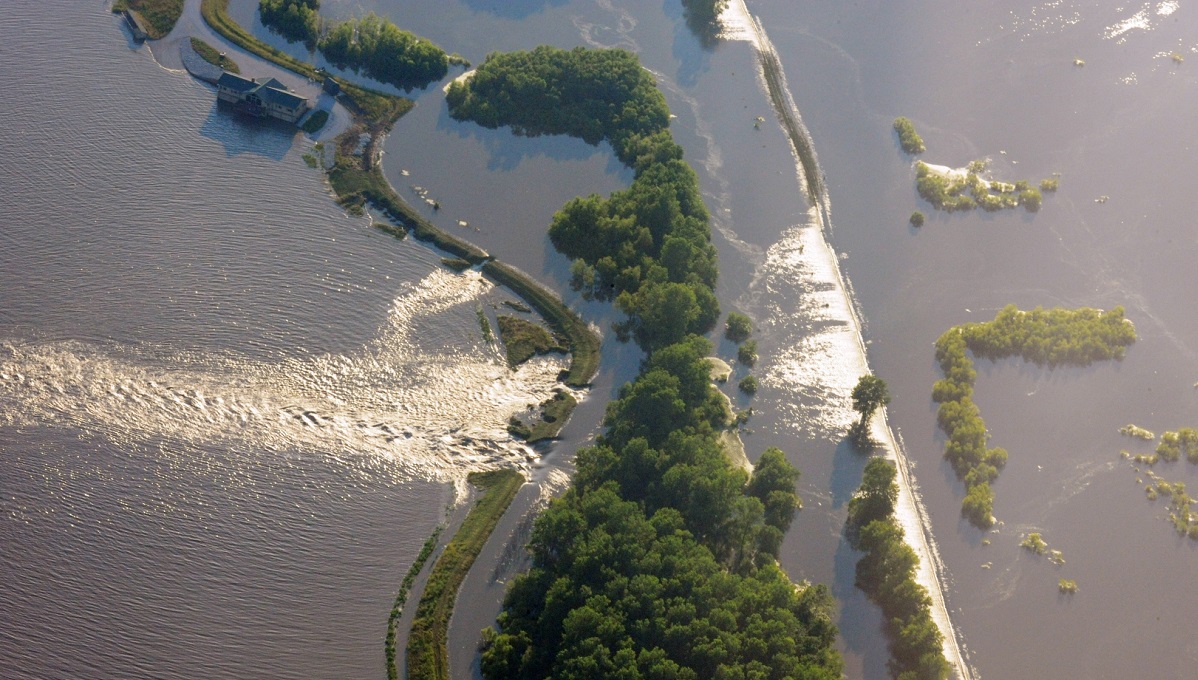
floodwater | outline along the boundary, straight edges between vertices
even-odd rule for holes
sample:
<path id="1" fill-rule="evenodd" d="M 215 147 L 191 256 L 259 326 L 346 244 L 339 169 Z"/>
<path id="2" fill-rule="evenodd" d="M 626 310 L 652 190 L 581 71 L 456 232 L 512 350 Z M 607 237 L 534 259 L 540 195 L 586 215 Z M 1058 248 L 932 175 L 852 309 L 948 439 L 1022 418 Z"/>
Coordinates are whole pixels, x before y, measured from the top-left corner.
<path id="1" fill-rule="evenodd" d="M 6 585 L 0 617 L 0 677 L 337 677 L 382 675 L 387 612 L 406 567 L 455 499 L 454 487 L 469 471 L 502 465 L 527 467 L 527 452 L 505 433 L 509 415 L 550 395 L 564 360 L 541 358 L 512 373 L 480 332 L 476 309 L 491 315 L 511 296 L 472 272 L 453 274 L 439 267 L 437 252 L 383 235 L 335 206 L 318 173 L 300 159 L 312 144 L 283 128 L 251 125 L 216 109 L 211 88 L 157 65 L 148 50 L 131 45 L 105 5 L 30 5 L 0 22 L 10 79 L 25 92 L 0 106 L 17 133 L 9 141 L 1 211 L 6 225 L 0 243 L 0 542 L 0 578 Z M 16 16 L 50 13 L 34 26 Z"/>
<path id="2" fill-rule="evenodd" d="M 1121 437 L 1116 429 L 1130 421 L 1160 432 L 1198 420 L 1194 261 L 1198 248 L 1184 187 L 1193 170 L 1195 78 L 1184 59 L 1193 57 L 1198 16 L 1187 3 L 1006 3 L 990 7 L 945 2 L 822 4 L 749 2 L 784 58 L 796 100 L 815 141 L 828 182 L 835 245 L 866 320 L 872 368 L 891 385 L 890 421 L 905 441 L 947 570 L 952 615 L 980 677 L 1192 677 L 1198 653 L 1185 631 L 1196 597 L 1185 581 L 1198 559 L 1193 545 L 1174 536 L 1161 507 L 1145 500 L 1135 472 L 1118 458 L 1119 450 L 1146 451 L 1150 446 Z M 962 487 L 943 460 L 929 387 L 938 376 L 930 345 L 943 330 L 962 322 L 987 320 L 1008 302 L 1022 306 L 1125 306 L 1141 337 L 1124 360 L 1078 369 L 1041 370 L 1018 361 L 980 362 L 976 397 L 995 445 L 1009 449 L 1011 460 L 995 486 L 998 530 L 984 535 L 958 519 Z M 955 166 L 988 157 L 996 178 L 1037 180 L 1061 172 L 1061 186 L 1038 213 L 937 215 L 913 193 L 913 172 L 888 125 L 899 114 L 912 118 L 928 146 L 924 160 Z M 1067 561 L 1059 569 L 1018 549 L 1022 536 L 1037 530 Z M 1194 481 L 1193 470 L 1176 464 L 1156 470 L 1169 480 Z M 1076 579 L 1080 591 L 1073 597 L 1057 595 L 1057 579 Z M 905 225 L 915 208 L 930 215 L 921 231 Z"/>
<path id="3" fill-rule="evenodd" d="M 62 14 L 53 31 L 0 18 L 0 31 L 23 95 L 0 104 L 7 120 L 27 121 L 10 145 L 0 244 L 0 427 L 4 602 L 0 616 L 0 675 L 7 677 L 334 677 L 382 675 L 382 635 L 394 588 L 452 496 L 447 483 L 476 466 L 522 459 L 502 438 L 510 410 L 548 391 L 557 368 L 551 361 L 508 375 L 478 334 L 475 308 L 504 298 L 484 281 L 437 270 L 437 253 L 382 236 L 340 212 L 299 157 L 308 143 L 278 130 L 245 127 L 215 110 L 209 89 L 156 66 L 147 53 L 123 42 L 116 20 L 94 6 L 26 9 Z M 1191 677 L 1198 658 L 1188 627 L 1198 595 L 1187 584 L 1198 557 L 1147 500 L 1119 449 L 1148 450 L 1116 432 L 1129 421 L 1159 432 L 1198 423 L 1193 304 L 1197 247 L 1186 199 L 1194 164 L 1198 9 L 1185 3 L 1027 2 L 814 3 L 749 0 L 780 56 L 828 182 L 830 238 L 863 316 L 872 369 L 891 384 L 890 422 L 906 447 L 945 567 L 945 589 L 955 628 L 979 677 Z M 804 506 L 784 544 L 783 563 L 793 576 L 832 585 L 849 678 L 883 677 L 887 655 L 876 609 L 852 586 L 854 555 L 840 537 L 845 505 L 865 463 L 844 441 L 854 368 L 837 355 L 830 289 L 812 286 L 804 238 L 810 218 L 786 139 L 772 117 L 748 42 L 703 45 L 685 27 L 677 4 L 613 0 L 324 2 L 331 17 L 373 10 L 477 63 L 489 52 L 546 43 L 634 48 L 657 77 L 675 114 L 674 133 L 700 174 L 721 255 L 721 303 L 756 320 L 762 388 L 754 399 L 730 395 L 755 412 L 745 439 L 750 458 L 779 445 L 801 469 Z M 630 180 L 607 149 L 561 138 L 524 139 L 450 120 L 435 85 L 389 136 L 383 163 L 393 184 L 413 200 L 418 186 L 443 205 L 433 219 L 560 289 L 567 269 L 543 235 L 554 210 L 577 193 L 607 193 Z M 942 460 L 930 389 L 937 376 L 930 344 L 950 325 L 987 319 L 1007 304 L 1125 307 L 1141 337 L 1123 362 L 1049 371 L 1013 361 L 978 364 L 977 398 L 993 439 L 1012 456 L 995 489 L 998 531 L 983 535 L 958 519 L 962 487 Z M 1062 177 L 1039 213 L 937 215 L 915 196 L 911 160 L 899 150 L 889 122 L 908 115 L 926 140 L 925 161 L 956 166 L 985 156 L 999 179 Z M 470 635 L 494 608 L 503 577 L 490 567 L 467 583 L 471 617 L 455 617 L 454 675 L 469 675 Z M 635 371 L 636 352 L 607 341 L 604 373 L 567 434 L 585 440 L 612 389 Z M 1025 532 L 1037 531 L 1067 559 L 1059 569 L 1017 548 Z M 1157 468 L 1166 479 L 1194 482 L 1184 463 Z M 234 0 L 233 15 L 252 26 L 254 2 Z M 592 303 L 582 313 L 606 328 L 612 312 Z M 1076 596 L 1057 595 L 1057 578 L 1077 580 Z M 906 226 L 913 209 L 930 216 L 921 231 Z"/>

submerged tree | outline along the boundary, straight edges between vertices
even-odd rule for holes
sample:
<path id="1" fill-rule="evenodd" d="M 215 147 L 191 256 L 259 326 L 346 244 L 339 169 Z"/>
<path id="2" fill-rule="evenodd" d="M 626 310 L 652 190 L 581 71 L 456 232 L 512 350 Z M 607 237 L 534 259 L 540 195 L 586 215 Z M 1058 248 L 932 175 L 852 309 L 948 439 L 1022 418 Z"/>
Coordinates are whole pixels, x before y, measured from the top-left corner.
<path id="1" fill-rule="evenodd" d="M 870 419 L 879 407 L 889 404 L 891 399 L 887 385 L 882 379 L 872 375 L 866 375 L 861 377 L 851 393 L 853 404 L 853 409 L 861 415 L 861 419 L 854 427 L 854 438 L 860 440 L 866 436 Z"/>

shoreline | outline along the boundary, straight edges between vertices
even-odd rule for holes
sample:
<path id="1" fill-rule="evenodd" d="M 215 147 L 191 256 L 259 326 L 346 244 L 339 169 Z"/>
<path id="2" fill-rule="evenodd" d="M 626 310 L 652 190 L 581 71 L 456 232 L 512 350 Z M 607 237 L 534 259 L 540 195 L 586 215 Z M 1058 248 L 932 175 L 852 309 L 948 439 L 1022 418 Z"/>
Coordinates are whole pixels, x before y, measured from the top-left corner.
<path id="1" fill-rule="evenodd" d="M 732 0 L 721 15 L 721 21 L 734 27 L 725 34 L 728 39 L 750 42 L 758 56 L 758 75 L 773 108 L 792 145 L 800 187 L 811 200 L 807 223 L 799 227 L 800 239 L 810 246 L 808 261 L 814 271 L 833 287 L 840 314 L 852 339 L 853 354 L 844 358 L 854 364 L 859 375 L 869 374 L 868 355 L 862 333 L 863 327 L 849 283 L 840 268 L 838 259 L 830 243 L 830 220 L 827 191 L 810 138 L 799 117 L 797 106 L 790 96 L 781 65 L 758 20 L 749 12 L 744 0 Z M 917 493 L 918 486 L 901 442 L 889 426 L 886 408 L 882 407 L 871 423 L 871 434 L 886 458 L 895 462 L 898 471 L 899 495 L 893 515 L 904 531 L 904 540 L 918 556 L 917 582 L 926 588 L 932 601 L 931 614 L 943 637 L 943 651 L 958 680 L 976 680 L 957 631 L 952 624 L 944 593 L 945 568 L 936 549 L 930 521 Z"/>
<path id="2" fill-rule="evenodd" d="M 535 309 L 545 322 L 570 339 L 570 373 L 562 382 L 574 388 L 587 386 L 597 372 L 600 337 L 551 290 L 518 268 L 501 262 L 473 243 L 446 233 L 421 216 L 400 197 L 381 170 L 381 161 L 372 160 L 394 122 L 410 109 L 410 105 L 386 112 L 383 120 L 356 106 L 351 108 L 350 132 L 359 127 L 371 137 L 360 171 L 365 177 L 349 177 L 346 182 L 338 182 L 337 171 L 348 169 L 339 162 L 326 171 L 326 177 L 340 200 L 361 198 L 398 224 L 394 226 L 375 221 L 375 228 L 398 237 L 409 232 L 416 238 L 480 267 L 484 274 Z M 199 4 L 204 25 L 225 40 L 278 67 L 309 77 L 315 73 L 313 66 L 261 45 L 254 51 L 240 42 L 256 40 L 237 25 L 224 12 L 227 0 L 189 0 L 189 5 Z M 344 89 L 370 92 L 367 88 L 338 79 Z M 403 102 L 411 101 L 397 96 L 385 95 Z M 467 71 L 453 80 L 464 78 L 473 71 Z M 341 161 L 339 150 L 334 156 Z M 349 190 L 350 183 L 358 188 Z"/>
<path id="3" fill-rule="evenodd" d="M 323 168 L 324 178 L 341 206 L 369 204 L 390 220 L 372 220 L 372 227 L 402 239 L 410 232 L 417 240 L 468 261 L 480 273 L 530 306 L 545 324 L 568 339 L 570 359 L 569 368 L 560 374 L 557 382 L 575 390 L 589 387 L 599 370 L 602 336 L 563 301 L 557 292 L 516 267 L 500 261 L 476 245 L 440 230 L 400 197 L 382 171 L 379 150 L 393 124 L 415 104 L 405 97 L 385 95 L 337 78 L 345 94 L 336 103 L 348 111 L 349 122 L 330 143 L 335 144 L 332 166 Z M 454 482 L 455 494 L 462 501 L 461 486 L 468 483 L 488 487 L 435 562 L 421 591 L 416 614 L 406 635 L 408 662 L 417 657 L 439 677 L 447 676 L 450 622 L 461 585 L 476 565 L 475 560 L 510 507 L 518 491 L 528 482 L 527 469 L 503 464 L 488 472 L 461 476 Z M 229 49 L 238 48 L 268 64 L 313 79 L 313 66 L 263 45 L 225 14 L 228 0 L 186 0 L 184 14 L 198 9 L 200 20 L 174 30 L 160 42 L 170 45 L 209 32 Z M 405 579 L 389 619 L 384 648 L 389 675 L 396 673 L 395 624 L 411 592 L 406 589 L 425 564 L 416 562 L 411 579 Z M 354 147 L 361 133 L 371 137 L 360 157 L 342 153 L 342 142 L 351 136 Z M 573 413 L 575 403 L 559 418 L 564 424 Z M 423 653 L 413 650 L 413 640 Z M 514 435 L 511 441 L 524 445 Z"/>

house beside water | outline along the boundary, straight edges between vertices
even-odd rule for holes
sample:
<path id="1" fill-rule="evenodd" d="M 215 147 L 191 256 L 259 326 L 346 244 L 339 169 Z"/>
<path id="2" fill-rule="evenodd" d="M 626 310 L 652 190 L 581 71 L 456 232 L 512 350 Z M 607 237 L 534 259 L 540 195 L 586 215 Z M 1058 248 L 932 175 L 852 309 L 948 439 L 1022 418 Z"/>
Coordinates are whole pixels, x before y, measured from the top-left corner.
<path id="1" fill-rule="evenodd" d="M 243 113 L 261 118 L 272 118 L 295 124 L 310 108 L 309 100 L 291 91 L 282 83 L 275 78 L 259 79 L 249 79 L 233 73 L 223 72 L 216 82 L 219 101 L 227 102 Z"/>

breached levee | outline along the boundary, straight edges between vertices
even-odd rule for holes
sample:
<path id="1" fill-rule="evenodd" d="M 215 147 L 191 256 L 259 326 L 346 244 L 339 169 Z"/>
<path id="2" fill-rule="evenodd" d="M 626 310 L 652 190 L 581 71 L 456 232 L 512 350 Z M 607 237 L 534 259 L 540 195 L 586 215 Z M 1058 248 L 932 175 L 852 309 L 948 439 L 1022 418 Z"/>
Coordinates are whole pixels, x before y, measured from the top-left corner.
<path id="1" fill-rule="evenodd" d="M 781 63 L 760 22 L 750 14 L 743 0 L 731 0 L 720 17 L 723 39 L 751 42 L 759 55 L 758 75 L 779 120 L 792 143 L 798 182 L 812 204 L 806 223 L 789 229 L 767 254 L 767 269 L 799 279 L 807 300 L 801 303 L 811 325 L 819 328 L 801 339 L 790 362 L 783 361 L 772 377 L 782 383 L 790 383 L 802 392 L 824 399 L 838 399 L 847 404 L 852 385 L 859 376 L 870 373 L 860 320 L 849 284 L 840 270 L 838 257 L 830 245 L 830 203 L 812 143 L 787 85 Z M 894 514 L 904 531 L 906 540 L 919 557 L 917 579 L 927 590 L 932 601 L 931 614 L 944 637 L 943 652 L 959 680 L 972 680 L 977 676 L 969 666 L 959 637 L 951 622 L 944 594 L 944 566 L 937 550 L 927 512 L 919 498 L 918 489 L 902 445 L 890 428 L 883 408 L 872 422 L 871 435 L 886 457 L 896 462 L 900 491 Z M 830 371 L 821 362 L 833 357 L 838 370 Z M 825 421 L 824 426 L 834 428 L 847 423 Z"/>
<path id="2" fill-rule="evenodd" d="M 474 308 L 491 295 L 496 286 L 475 270 L 458 274 L 436 268 L 420 280 L 402 284 L 377 334 L 356 351 L 311 355 L 300 354 L 274 360 L 252 360 L 230 353 L 173 350 L 165 347 L 100 344 L 68 340 L 45 341 L 5 339 L 0 345 L 0 426 L 35 427 L 50 423 L 102 434 L 116 442 L 163 440 L 211 446 L 249 446 L 262 451 L 300 451 L 331 456 L 361 455 L 394 461 L 394 471 L 403 477 L 464 485 L 467 474 L 502 467 L 528 469 L 536 453 L 506 431 L 509 415 L 552 396 L 566 361 L 558 356 L 536 357 L 512 372 L 495 348 L 480 338 Z"/>

